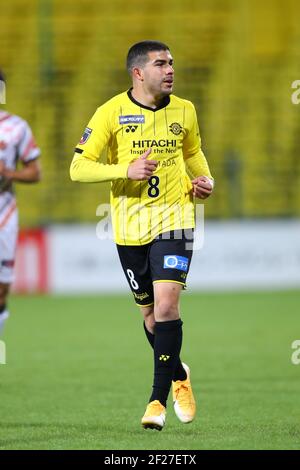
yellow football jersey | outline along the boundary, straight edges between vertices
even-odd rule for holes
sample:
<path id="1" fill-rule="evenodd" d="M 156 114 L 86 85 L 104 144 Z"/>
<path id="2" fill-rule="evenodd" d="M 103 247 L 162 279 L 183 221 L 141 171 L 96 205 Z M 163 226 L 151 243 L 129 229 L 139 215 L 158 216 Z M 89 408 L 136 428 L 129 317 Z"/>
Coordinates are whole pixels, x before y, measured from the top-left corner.
<path id="1" fill-rule="evenodd" d="M 142 245 L 148 243 L 161 233 L 194 227 L 194 206 L 190 177 L 205 176 L 212 178 L 204 155 L 201 149 L 201 142 L 195 109 L 191 102 L 172 95 L 165 97 L 160 106 L 154 110 L 135 101 L 130 90 L 116 96 L 98 108 L 88 125 L 76 149 L 70 170 L 72 181 L 91 182 L 111 181 L 111 211 L 115 242 L 122 245 Z M 151 146 L 152 151 L 147 159 L 158 161 L 158 167 L 148 181 L 135 181 L 126 177 L 129 164 L 139 157 Z M 100 162 L 100 157 L 107 148 L 107 163 Z"/>

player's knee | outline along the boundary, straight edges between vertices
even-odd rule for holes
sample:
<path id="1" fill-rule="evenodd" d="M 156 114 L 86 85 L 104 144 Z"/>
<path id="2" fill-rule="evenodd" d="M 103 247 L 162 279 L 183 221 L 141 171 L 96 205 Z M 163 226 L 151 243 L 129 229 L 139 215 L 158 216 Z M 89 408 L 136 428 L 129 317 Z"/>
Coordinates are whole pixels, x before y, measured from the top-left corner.
<path id="1" fill-rule="evenodd" d="M 167 321 L 174 320 L 179 318 L 179 312 L 177 303 L 172 302 L 170 299 L 159 300 L 155 305 L 155 319 L 159 321 Z"/>
<path id="2" fill-rule="evenodd" d="M 150 305 L 152 306 L 142 307 L 144 306 L 140 307 L 141 312 L 145 320 L 152 317 L 150 316 L 153 316 L 154 312 L 154 305 Z"/>
<path id="3" fill-rule="evenodd" d="M 143 316 L 145 324 L 148 330 L 148 331 L 153 332 L 155 323 L 154 314 L 154 305 L 150 305 L 152 306 L 142 307 L 141 308 L 141 312 Z"/>
<path id="4" fill-rule="evenodd" d="M 154 313 L 151 314 L 153 315 L 150 315 L 144 318 L 145 323 L 147 330 L 151 332 L 152 333 L 154 332 L 155 322 Z"/>

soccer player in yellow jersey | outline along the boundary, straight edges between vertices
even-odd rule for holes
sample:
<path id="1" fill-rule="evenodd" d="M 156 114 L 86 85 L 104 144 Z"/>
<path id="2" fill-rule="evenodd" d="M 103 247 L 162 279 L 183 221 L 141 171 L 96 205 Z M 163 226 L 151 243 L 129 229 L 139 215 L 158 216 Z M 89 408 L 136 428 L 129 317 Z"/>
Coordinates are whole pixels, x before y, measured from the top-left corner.
<path id="1" fill-rule="evenodd" d="M 182 338 L 182 324 L 179 311 L 179 296 L 185 285 L 192 255 L 192 240 L 194 224 L 194 198 L 206 199 L 213 191 L 213 179 L 202 150 L 195 108 L 191 102 L 172 95 L 174 76 L 173 60 L 168 46 L 158 41 L 144 41 L 131 46 L 127 58 L 127 68 L 134 84 L 131 89 L 114 97 L 97 109 L 76 148 L 70 171 L 71 180 L 83 182 L 98 182 L 111 181 L 111 207 L 114 236 L 122 266 L 132 292 L 144 318 L 145 333 L 154 353 L 154 373 L 153 390 L 142 421 L 143 427 L 161 430 L 165 423 L 167 398 L 172 385 L 174 409 L 181 422 L 188 423 L 194 419 L 196 407 L 191 385 L 189 367 L 180 361 Z M 106 149 L 106 163 L 101 162 L 101 157 Z"/>

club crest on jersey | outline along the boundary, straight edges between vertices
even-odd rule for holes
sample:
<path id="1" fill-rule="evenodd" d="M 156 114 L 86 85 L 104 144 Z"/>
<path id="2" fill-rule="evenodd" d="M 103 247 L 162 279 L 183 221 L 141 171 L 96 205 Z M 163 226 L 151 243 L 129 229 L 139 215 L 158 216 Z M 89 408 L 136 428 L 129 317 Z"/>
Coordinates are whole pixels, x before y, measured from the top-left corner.
<path id="1" fill-rule="evenodd" d="M 175 135 L 179 135 L 182 131 L 182 128 L 180 124 L 176 122 L 172 123 L 169 127 L 170 131 Z"/>
<path id="2" fill-rule="evenodd" d="M 145 123 L 145 116 L 143 115 L 123 115 L 119 116 L 119 123 L 123 125 L 124 124 L 132 123 L 143 124 Z"/>
<path id="3" fill-rule="evenodd" d="M 82 145 L 86 143 L 90 136 L 92 132 L 92 129 L 88 127 L 87 127 L 84 132 L 80 140 L 79 144 Z"/>

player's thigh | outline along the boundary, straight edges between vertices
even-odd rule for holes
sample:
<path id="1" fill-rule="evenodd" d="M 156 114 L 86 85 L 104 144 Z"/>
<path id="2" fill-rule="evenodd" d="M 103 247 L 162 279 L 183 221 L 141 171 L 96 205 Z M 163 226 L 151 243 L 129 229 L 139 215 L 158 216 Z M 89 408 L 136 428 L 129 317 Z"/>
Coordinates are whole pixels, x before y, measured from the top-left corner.
<path id="1" fill-rule="evenodd" d="M 136 304 L 141 307 L 145 307 L 153 305 L 154 300 L 150 266 L 149 261 L 149 245 L 135 246 L 129 246 L 117 245 L 118 252 L 122 267 L 130 288 L 133 294 Z"/>
<path id="2" fill-rule="evenodd" d="M 178 284 L 185 288 L 192 257 L 191 242 L 187 240 L 187 239 L 183 231 L 170 232 L 170 238 L 164 238 L 161 236 L 155 239 L 151 247 L 149 256 L 150 262 L 151 273 L 153 284 L 166 282 Z"/>
<path id="3" fill-rule="evenodd" d="M 171 232 L 168 237 L 166 233 L 155 240 L 151 248 L 150 257 L 150 261 L 154 290 L 155 311 L 154 313 L 156 321 L 165 321 L 178 319 L 180 315 L 179 310 L 179 300 L 182 289 L 185 288 L 187 276 L 192 256 L 192 252 L 183 231 L 178 232 Z"/>
<path id="4" fill-rule="evenodd" d="M 15 262 L 16 250 L 18 231 L 18 215 L 16 209 L 10 216 L 6 223 L 0 227 L 0 284 L 7 285 L 11 284 L 14 279 L 14 266 Z"/>

